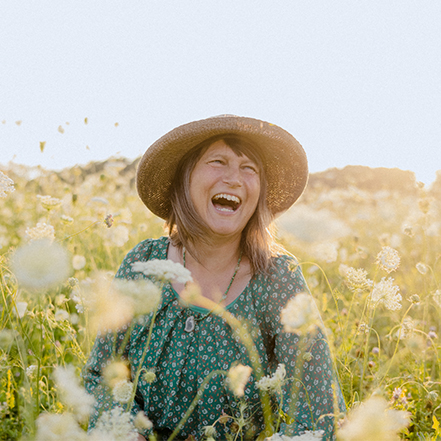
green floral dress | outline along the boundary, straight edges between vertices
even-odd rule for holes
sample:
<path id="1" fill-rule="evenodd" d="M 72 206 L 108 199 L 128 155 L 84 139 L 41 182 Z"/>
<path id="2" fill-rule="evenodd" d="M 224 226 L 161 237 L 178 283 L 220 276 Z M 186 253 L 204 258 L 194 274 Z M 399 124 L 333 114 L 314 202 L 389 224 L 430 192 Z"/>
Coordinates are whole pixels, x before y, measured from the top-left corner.
<path id="1" fill-rule="evenodd" d="M 227 306 L 227 310 L 238 319 L 252 336 L 257 349 L 264 376 L 273 373 L 281 362 L 285 365 L 288 380 L 283 387 L 283 410 L 296 419 L 292 426 L 294 435 L 306 430 L 324 430 L 324 439 L 334 439 L 333 419 L 322 415 L 334 413 L 334 393 L 338 400 L 340 409 L 344 411 L 344 403 L 334 372 L 327 341 L 319 329 L 313 337 L 303 337 L 283 332 L 280 322 L 280 313 L 289 299 L 307 289 L 300 267 L 290 268 L 294 260 L 290 257 L 283 255 L 275 257 L 274 269 L 270 276 L 255 274 L 238 298 Z M 150 385 L 141 377 L 132 411 L 135 415 L 142 409 L 162 438 L 166 439 L 186 413 L 204 379 L 214 370 L 228 371 L 231 366 L 239 363 L 252 366 L 247 350 L 223 318 L 196 307 L 184 307 L 169 282 L 163 288 L 162 299 L 157 311 L 150 344 L 143 362 L 145 369 L 156 373 L 156 379 Z M 241 408 L 246 419 L 245 438 L 255 439 L 264 428 L 259 393 L 253 375 L 246 385 L 244 397 L 239 399 L 229 390 L 224 374 L 217 374 L 206 384 L 195 409 L 181 429 L 178 438 L 187 439 L 191 434 L 198 440 L 203 437 L 203 427 L 215 424 L 218 439 L 224 439 L 237 428 L 231 419 L 215 423 L 223 414 L 240 417 Z M 111 362 L 123 341 L 127 327 L 118 332 L 99 333 L 83 373 L 86 388 L 97 400 L 88 427 L 93 428 L 101 413 L 117 405 L 101 376 L 102 369 Z M 166 236 L 156 240 L 144 240 L 128 253 L 117 273 L 116 278 L 136 279 L 146 277 L 141 273 L 132 271 L 133 262 L 155 259 L 166 259 L 169 241 Z M 140 364 L 153 314 L 149 314 L 136 321 L 127 344 L 121 351 L 130 364 L 133 378 Z M 195 326 L 185 326 L 190 316 Z M 288 432 L 286 423 L 282 423 L 281 432 Z"/>

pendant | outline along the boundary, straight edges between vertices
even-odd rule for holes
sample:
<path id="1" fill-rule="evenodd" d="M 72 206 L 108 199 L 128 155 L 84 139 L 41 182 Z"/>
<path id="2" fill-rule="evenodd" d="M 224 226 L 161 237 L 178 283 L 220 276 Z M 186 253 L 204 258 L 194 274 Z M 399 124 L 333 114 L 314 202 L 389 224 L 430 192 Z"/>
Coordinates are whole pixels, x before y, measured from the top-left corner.
<path id="1" fill-rule="evenodd" d="M 188 317 L 185 324 L 185 328 L 184 328 L 186 332 L 191 332 L 194 330 L 195 326 L 195 321 L 193 316 L 189 316 L 191 317 Z"/>

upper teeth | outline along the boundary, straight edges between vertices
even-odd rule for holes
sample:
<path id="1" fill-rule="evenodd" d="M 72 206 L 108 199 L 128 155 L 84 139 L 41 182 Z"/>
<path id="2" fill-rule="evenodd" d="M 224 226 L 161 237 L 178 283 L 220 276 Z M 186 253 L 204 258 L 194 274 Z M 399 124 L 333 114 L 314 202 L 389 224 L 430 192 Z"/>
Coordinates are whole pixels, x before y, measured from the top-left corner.
<path id="1" fill-rule="evenodd" d="M 228 200 L 233 201 L 239 204 L 240 203 L 240 199 L 236 196 L 227 194 L 218 194 L 214 196 L 214 199 L 218 199 L 223 198 Z"/>

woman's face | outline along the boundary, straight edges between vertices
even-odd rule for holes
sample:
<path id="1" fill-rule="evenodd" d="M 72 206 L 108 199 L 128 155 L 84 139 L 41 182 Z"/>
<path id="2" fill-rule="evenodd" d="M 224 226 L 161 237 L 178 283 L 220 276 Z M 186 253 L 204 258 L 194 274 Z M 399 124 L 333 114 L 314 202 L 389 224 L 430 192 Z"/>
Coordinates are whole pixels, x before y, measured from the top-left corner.
<path id="1" fill-rule="evenodd" d="M 240 236 L 243 230 L 256 209 L 260 193 L 260 171 L 257 165 L 245 155 L 238 156 L 222 139 L 213 143 L 205 152 L 196 164 L 190 176 L 190 196 L 197 212 L 215 236 L 231 237 Z"/>

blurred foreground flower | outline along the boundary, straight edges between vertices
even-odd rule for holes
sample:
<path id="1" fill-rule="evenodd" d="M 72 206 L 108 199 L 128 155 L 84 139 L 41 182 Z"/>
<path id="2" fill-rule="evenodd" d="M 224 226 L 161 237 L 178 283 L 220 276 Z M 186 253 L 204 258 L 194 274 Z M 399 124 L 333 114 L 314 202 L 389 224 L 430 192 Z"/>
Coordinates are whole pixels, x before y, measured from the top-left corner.
<path id="1" fill-rule="evenodd" d="M 161 291 L 158 286 L 149 280 L 143 280 L 145 279 L 138 280 L 116 279 L 113 284 L 112 288 L 125 298 L 128 303 L 132 305 L 133 311 L 133 315 L 136 316 L 147 314 L 155 310 L 159 304 L 161 297 Z"/>
<path id="2" fill-rule="evenodd" d="M 47 289 L 54 286 L 66 280 L 70 270 L 68 253 L 61 245 L 54 243 L 49 239 L 38 239 L 17 249 L 14 253 L 11 260 L 11 267 L 20 285 L 29 290 L 38 290 Z"/>
<path id="3" fill-rule="evenodd" d="M 145 275 L 150 276 L 148 275 L 154 276 L 161 280 L 175 280 L 180 283 L 185 283 L 193 281 L 190 271 L 180 264 L 169 260 L 152 259 L 152 260 L 145 262 L 136 262 L 131 265 L 134 272 L 141 272 Z"/>
<path id="4" fill-rule="evenodd" d="M 55 232 L 54 227 L 48 224 L 44 223 L 37 223 L 36 227 L 31 228 L 27 228 L 25 232 L 30 241 L 33 241 L 41 239 L 50 239 L 52 242 L 55 238 Z"/>
<path id="5" fill-rule="evenodd" d="M 251 367 L 239 364 L 229 369 L 229 372 L 228 370 L 227 383 L 230 388 L 237 397 L 243 397 L 244 393 L 245 386 L 248 381 L 252 371 Z"/>
<path id="6" fill-rule="evenodd" d="M 320 316 L 313 298 L 309 293 L 302 292 L 295 295 L 295 297 L 289 300 L 285 307 L 281 312 L 280 318 L 281 322 L 284 326 L 284 332 L 293 332 L 298 334 L 307 333 L 313 331 L 320 322 Z"/>
<path id="7" fill-rule="evenodd" d="M 7 176 L 2 172 L 0 170 L 0 197 L 5 198 L 7 197 L 7 193 L 11 193 L 15 190 L 14 185 L 14 181 Z"/>
<path id="8" fill-rule="evenodd" d="M 130 371 L 128 367 L 124 362 L 120 361 L 115 361 L 106 366 L 103 370 L 103 377 L 106 383 L 110 388 L 114 388 L 116 384 L 124 380 L 130 380 Z"/>
<path id="9" fill-rule="evenodd" d="M 108 277 L 106 273 L 98 273 L 93 280 L 85 280 L 80 286 L 74 287 L 71 297 L 77 304 L 77 311 L 82 312 L 85 308 L 89 313 L 92 332 L 99 330 L 116 330 L 126 325 L 135 317 L 150 313 L 155 310 L 159 303 L 161 298 L 161 291 L 153 282 L 144 279 L 136 280 L 117 279 L 113 280 Z"/>
<path id="10" fill-rule="evenodd" d="M 71 413 L 67 413 L 59 414 L 43 413 L 36 419 L 37 431 L 35 441 L 58 441 L 62 440 L 77 441 L 87 441 L 87 434 L 81 428 Z"/>
<path id="11" fill-rule="evenodd" d="M 94 402 L 93 396 L 88 394 L 83 387 L 80 386 L 79 379 L 75 373 L 75 369 L 72 365 L 65 367 L 57 367 L 54 373 L 55 381 L 57 385 L 58 395 L 61 402 L 72 411 L 78 421 L 83 422 L 87 420 L 92 409 Z"/>
<path id="12" fill-rule="evenodd" d="M 386 308 L 392 311 L 401 309 L 401 303 L 402 297 L 399 293 L 399 287 L 393 284 L 394 280 L 392 277 L 387 279 L 383 277 L 380 282 L 376 283 L 369 297 L 370 307 L 373 308 L 383 303 Z"/>
<path id="13" fill-rule="evenodd" d="M 378 254 L 376 258 L 376 262 L 380 267 L 382 269 L 388 273 L 394 271 L 398 268 L 400 263 L 400 259 L 398 251 L 388 246 L 384 246 Z"/>
<path id="14" fill-rule="evenodd" d="M 377 396 L 373 396 L 352 411 L 351 411 L 339 433 L 339 439 L 346 441 L 388 441 L 399 440 L 398 432 L 409 424 L 409 412 L 387 409 L 387 403 L 385 399 Z"/>

